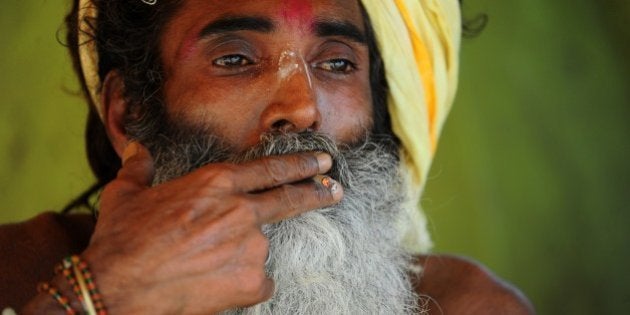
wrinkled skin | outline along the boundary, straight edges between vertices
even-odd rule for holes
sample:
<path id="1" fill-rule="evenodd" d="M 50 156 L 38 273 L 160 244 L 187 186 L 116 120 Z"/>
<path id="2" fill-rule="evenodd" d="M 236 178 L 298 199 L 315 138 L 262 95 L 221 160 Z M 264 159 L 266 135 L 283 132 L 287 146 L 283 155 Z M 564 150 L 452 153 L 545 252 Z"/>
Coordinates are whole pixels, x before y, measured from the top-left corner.
<path id="1" fill-rule="evenodd" d="M 341 189 L 333 194 L 324 187 L 315 183 L 288 184 L 328 171 L 331 164 L 330 157 L 324 154 L 318 160 L 312 153 L 259 160 L 238 167 L 218 164 L 207 166 L 187 176 L 150 189 L 152 165 L 147 151 L 141 148 L 138 153 L 127 160 L 117 179 L 108 186 L 102 196 L 102 211 L 90 246 L 83 255 L 92 265 L 94 273 L 98 275 L 104 296 L 108 297 L 110 311 L 130 312 L 134 310 L 153 313 L 211 313 L 231 307 L 255 304 L 270 297 L 273 292 L 273 284 L 266 276 L 263 269 L 268 249 L 267 240 L 261 232 L 261 225 L 275 222 L 311 209 L 334 203 L 342 197 Z"/>
<path id="2" fill-rule="evenodd" d="M 231 308 L 253 305 L 269 298 L 273 292 L 273 283 L 264 274 L 264 264 L 268 250 L 267 240 L 261 231 L 261 225 L 278 221 L 311 210 L 334 204 L 342 198 L 343 188 L 331 191 L 317 182 L 304 180 L 328 171 L 332 163 L 330 156 L 322 153 L 308 153 L 259 159 L 242 165 L 210 164 L 181 178 L 150 188 L 154 172 L 152 160 L 147 150 L 136 143 L 130 144 L 122 123 L 127 106 L 120 77 L 112 71 L 105 81 L 102 94 L 105 107 L 105 125 L 113 145 L 124 161 L 117 178 L 107 185 L 101 196 L 100 215 L 90 245 L 82 256 L 89 262 L 111 314 L 142 312 L 153 314 L 208 314 Z M 223 1 L 189 0 L 166 27 L 162 42 L 162 57 L 166 72 L 164 95 L 168 115 L 189 123 L 212 125 L 218 136 L 239 150 L 253 146 L 264 133 L 315 130 L 326 134 L 338 142 L 350 143 L 362 136 L 371 124 L 371 96 L 369 90 L 369 58 L 366 44 L 342 34 L 317 34 L 319 20 L 348 23 L 363 33 L 362 20 L 357 2 L 318 0 L 299 7 L 297 1 Z M 237 12 L 239 17 L 255 17 L 271 24 L 269 30 L 249 29 L 213 32 L 199 37 L 200 31 L 213 22 L 233 16 Z M 59 310 L 54 304 L 49 310 Z"/>
<path id="3" fill-rule="evenodd" d="M 93 264 L 106 297 L 115 304 L 107 306 L 112 310 L 134 310 L 150 304 L 155 308 L 151 312 L 211 313 L 228 308 L 255 304 L 269 298 L 273 291 L 273 284 L 265 276 L 263 267 L 267 252 L 267 240 L 260 231 L 261 224 L 274 222 L 308 210 L 329 205 L 341 199 L 341 190 L 335 196 L 316 184 L 291 184 L 329 170 L 331 158 L 322 156 L 320 164 L 312 155 L 297 157 L 286 157 L 255 161 L 243 166 L 221 164 L 211 165 L 175 181 L 153 188 L 148 188 L 150 168 L 148 158 L 137 162 L 142 172 L 127 171 L 127 163 L 117 180 L 107 186 L 101 203 L 102 213 L 90 247 L 84 254 Z M 317 19 L 348 21 L 361 30 L 362 22 L 358 4 L 345 1 L 312 1 L 307 7 L 297 8 L 295 3 L 279 1 L 191 1 L 186 2 L 166 28 L 162 42 L 162 58 L 166 69 L 165 100 L 168 115 L 185 122 L 211 124 L 217 135 L 239 150 L 254 146 L 263 133 L 275 131 L 297 132 L 309 129 L 322 132 L 341 142 L 352 142 L 369 127 L 371 114 L 367 49 L 365 45 L 341 36 L 318 36 L 313 26 Z M 121 152 L 128 140 L 122 130 L 120 114 L 126 105 L 120 94 L 118 79 L 113 73 L 105 86 L 109 92 L 107 125 L 117 151 Z M 198 36 L 206 26 L 236 14 L 241 17 L 263 18 L 272 25 L 271 30 L 249 29 L 217 32 Z M 294 55 L 293 59 L 282 58 L 288 51 Z M 160 297 L 177 294 L 179 298 L 167 299 Z M 338 60 L 342 60 L 338 68 L 332 68 Z M 266 190 L 255 196 L 250 192 Z M 163 305 L 176 301 L 178 305 Z"/>
<path id="4" fill-rule="evenodd" d="M 332 191 L 313 181 L 302 181 L 328 171 L 332 162 L 327 154 L 306 153 L 255 160 L 242 165 L 210 164 L 180 178 L 151 188 L 154 171 L 152 159 L 144 147 L 130 142 L 123 123 L 128 104 L 123 96 L 124 88 L 117 72 L 112 70 L 106 77 L 101 95 L 105 114 L 104 123 L 113 146 L 124 162 L 117 178 L 107 185 L 101 196 L 100 216 L 89 246 L 82 255 L 92 269 L 110 314 L 210 314 L 231 308 L 248 306 L 267 300 L 273 292 L 273 283 L 264 274 L 268 245 L 260 226 L 339 202 L 343 195 L 343 188 Z M 162 59 L 165 70 L 164 97 L 168 114 L 183 123 L 206 124 L 236 149 L 243 150 L 256 144 L 262 134 L 275 131 L 292 132 L 315 130 L 326 134 L 339 143 L 353 143 L 370 128 L 372 121 L 368 50 L 366 44 L 338 30 L 322 34 L 321 21 L 353 26 L 360 33 L 364 31 L 358 2 L 343 0 L 275 1 L 221 0 L 188 0 L 168 24 L 162 38 Z M 481 270 L 470 263 L 449 258 L 447 265 L 431 264 L 422 277 L 437 280 L 418 287 L 421 292 L 435 296 L 442 309 L 464 314 L 473 301 L 479 307 L 471 312 L 491 313 L 486 305 L 509 305 L 495 310 L 497 314 L 526 314 L 529 306 L 508 289 L 499 289 L 496 279 L 481 271 L 474 280 L 464 281 L 471 270 Z M 272 27 L 266 29 L 242 27 L 238 30 L 216 30 L 198 36 L 205 27 L 219 20 L 236 16 L 261 19 Z M 23 314 L 63 314 L 63 310 L 47 295 L 40 294 L 24 309 Z M 51 281 L 70 297 L 73 293 L 63 279 L 58 277 Z M 463 291 L 452 290 L 462 283 L 467 284 Z"/>

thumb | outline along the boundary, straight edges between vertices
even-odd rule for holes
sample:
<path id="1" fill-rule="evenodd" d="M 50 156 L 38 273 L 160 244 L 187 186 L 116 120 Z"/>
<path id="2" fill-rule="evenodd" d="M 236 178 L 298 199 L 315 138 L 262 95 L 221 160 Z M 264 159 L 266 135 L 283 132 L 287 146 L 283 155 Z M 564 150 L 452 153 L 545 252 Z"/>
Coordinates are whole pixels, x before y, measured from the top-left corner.
<path id="1" fill-rule="evenodd" d="M 125 148 L 122 158 L 122 166 L 117 175 L 117 180 L 121 180 L 134 185 L 135 186 L 144 188 L 150 186 L 154 177 L 154 164 L 150 153 L 147 148 L 136 141 L 131 141 Z"/>

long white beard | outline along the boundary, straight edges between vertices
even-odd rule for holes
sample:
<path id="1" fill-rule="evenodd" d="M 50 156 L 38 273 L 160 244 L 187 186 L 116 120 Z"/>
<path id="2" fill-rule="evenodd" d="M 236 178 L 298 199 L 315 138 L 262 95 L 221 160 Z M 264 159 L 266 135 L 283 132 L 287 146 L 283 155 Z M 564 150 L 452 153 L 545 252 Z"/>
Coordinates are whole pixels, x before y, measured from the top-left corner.
<path id="1" fill-rule="evenodd" d="M 410 256 L 402 247 L 397 225 L 405 214 L 402 208 L 408 198 L 406 186 L 398 171 L 397 159 L 383 145 L 368 140 L 360 147 L 339 149 L 329 138 L 319 134 L 289 134 L 270 137 L 251 150 L 240 154 L 231 154 L 212 137 L 199 136 L 183 130 L 152 146 L 156 162 L 156 184 L 184 174 L 204 164 L 224 160 L 237 163 L 265 156 L 307 151 L 322 151 L 331 153 L 335 162 L 330 174 L 344 186 L 344 199 L 334 206 L 309 212 L 273 225 L 264 226 L 263 231 L 270 240 L 269 260 L 265 271 L 275 282 L 276 291 L 270 300 L 246 309 L 228 310 L 224 314 L 395 314 L 419 313 L 418 297 L 412 288 L 409 278 L 410 268 Z"/>
<path id="2" fill-rule="evenodd" d="M 401 207 L 406 196 L 402 181 L 397 172 L 396 158 L 375 148 L 377 144 L 368 144 L 344 154 L 348 165 L 350 182 L 341 203 L 332 207 L 311 212 L 263 228 L 270 241 L 270 259 L 267 266 L 267 273 L 276 283 L 276 292 L 270 300 L 246 309 L 229 311 L 225 314 L 403 314 L 419 312 L 418 297 L 413 290 L 408 277 L 409 269 L 409 256 L 401 247 L 399 234 L 396 228 L 396 223 L 402 213 Z"/>

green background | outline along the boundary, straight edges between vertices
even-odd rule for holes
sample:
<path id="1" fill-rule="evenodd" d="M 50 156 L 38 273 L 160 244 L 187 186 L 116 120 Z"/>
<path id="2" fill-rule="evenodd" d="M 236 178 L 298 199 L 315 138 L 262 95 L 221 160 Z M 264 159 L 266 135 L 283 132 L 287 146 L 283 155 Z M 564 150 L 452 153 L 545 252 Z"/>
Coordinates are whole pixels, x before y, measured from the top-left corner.
<path id="1" fill-rule="evenodd" d="M 458 253 L 474 257 L 523 290 L 535 304 L 540 314 L 627 314 L 630 307 L 630 216 L 628 203 L 630 191 L 630 123 L 630 26 L 630 2 L 618 0 L 515 0 L 511 1 L 467 0 L 465 9 L 468 16 L 482 11 L 490 16 L 490 22 L 481 36 L 463 41 L 460 89 L 457 100 L 444 132 L 423 202 L 428 213 L 437 251 Z M 0 17 L 0 222 L 23 220 L 41 211 L 58 209 L 92 181 L 82 143 L 85 108 L 64 47 L 56 40 L 63 35 L 62 19 L 69 6 L 66 0 L 4 0 Z"/>

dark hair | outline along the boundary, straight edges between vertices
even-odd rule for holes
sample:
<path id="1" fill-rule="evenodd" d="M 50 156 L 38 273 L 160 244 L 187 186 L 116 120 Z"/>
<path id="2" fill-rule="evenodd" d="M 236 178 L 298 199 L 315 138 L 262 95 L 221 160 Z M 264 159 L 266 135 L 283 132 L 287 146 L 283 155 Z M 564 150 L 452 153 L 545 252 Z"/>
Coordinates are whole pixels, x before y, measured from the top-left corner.
<path id="1" fill-rule="evenodd" d="M 159 96 L 162 85 L 162 64 L 160 60 L 160 35 L 167 21 L 174 15 L 181 4 L 181 0 L 161 1 L 151 7 L 140 1 L 118 0 L 91 0 L 98 12 L 98 18 L 85 20 L 82 27 L 78 22 L 79 0 L 73 0 L 73 7 L 65 19 L 66 29 L 66 43 L 70 53 L 74 69 L 80 80 L 84 96 L 88 102 L 88 113 L 85 136 L 86 149 L 89 164 L 96 178 L 96 182 L 68 204 L 62 211 L 66 212 L 79 207 L 84 206 L 94 211 L 94 206 L 90 203 L 89 198 L 115 177 L 121 166 L 120 159 L 113 148 L 87 89 L 79 58 L 79 46 L 83 44 L 79 42 L 78 31 L 84 32 L 95 42 L 99 56 L 98 73 L 101 83 L 110 71 L 117 70 L 121 76 L 125 87 L 124 96 L 130 104 L 127 117 L 141 115 L 142 105 Z"/>

